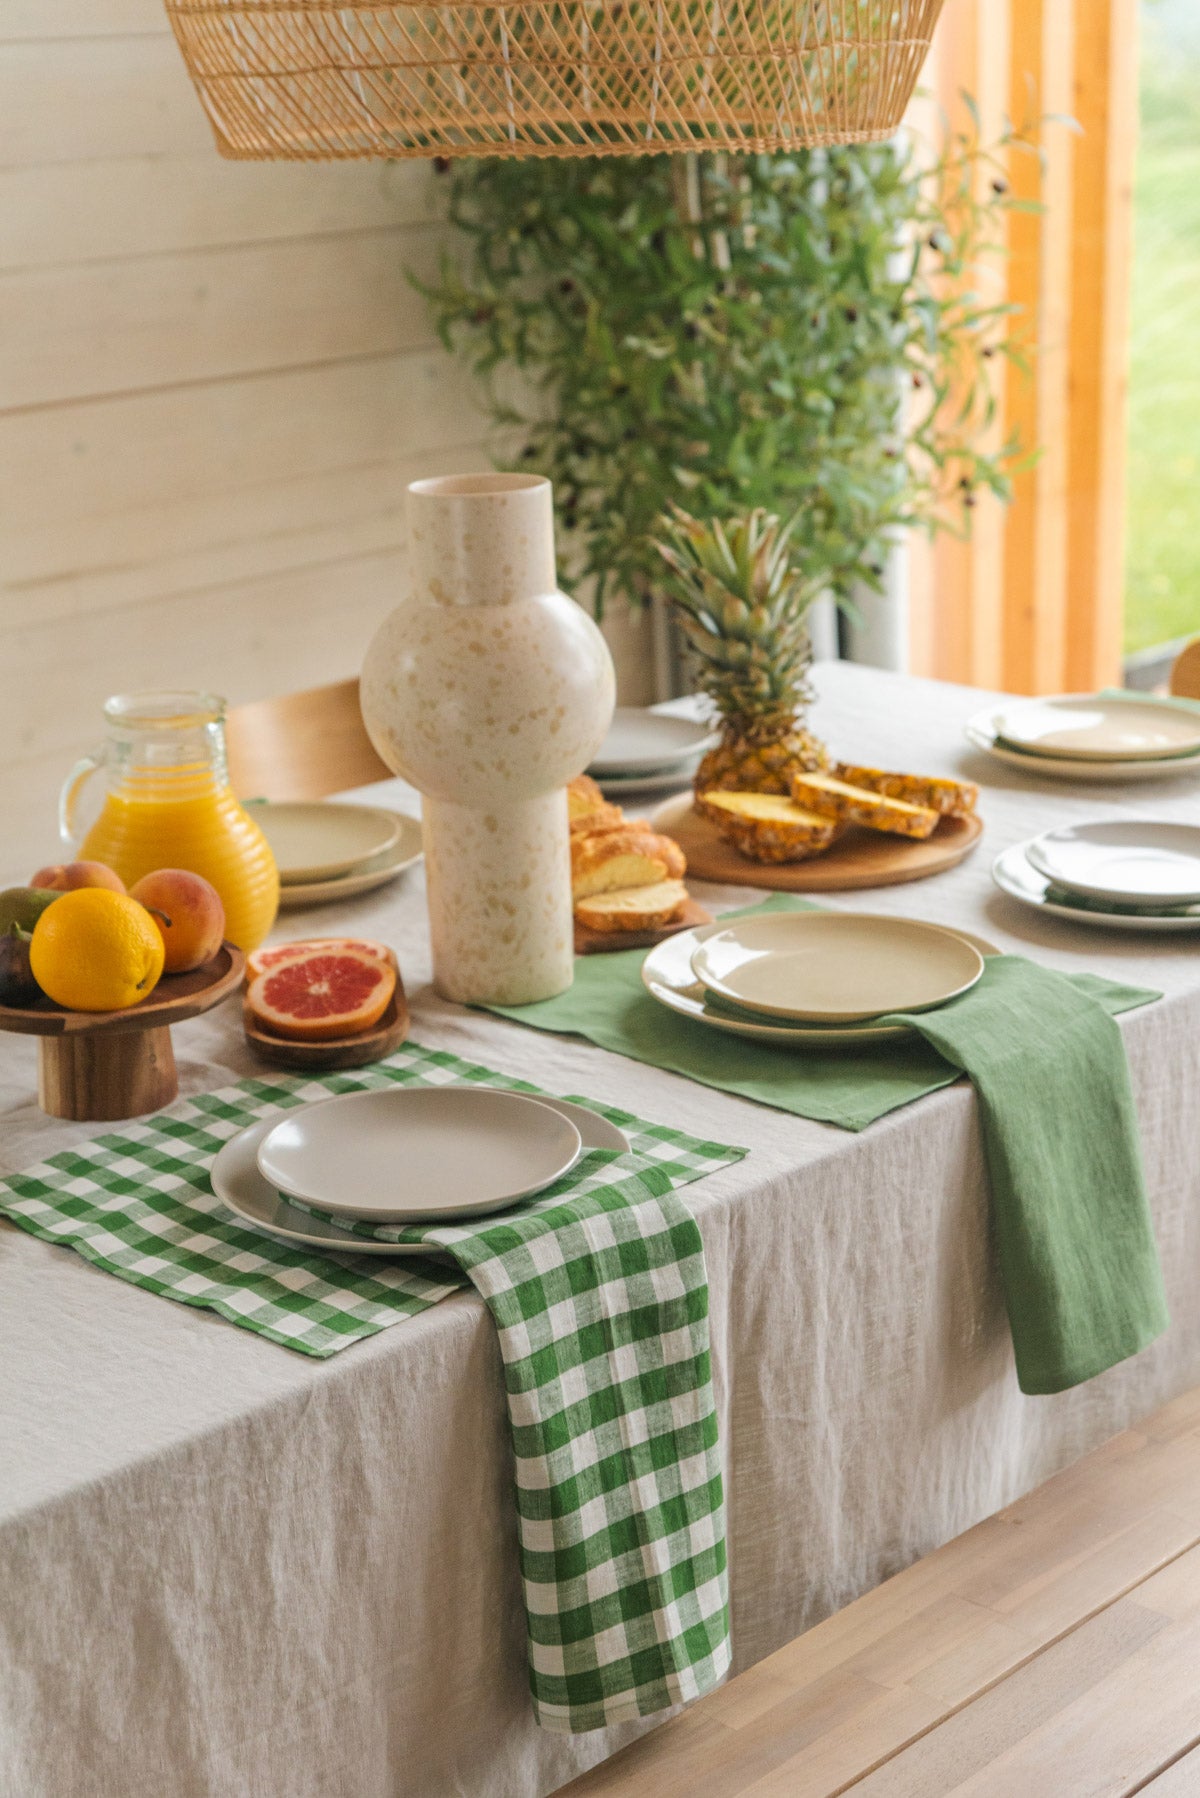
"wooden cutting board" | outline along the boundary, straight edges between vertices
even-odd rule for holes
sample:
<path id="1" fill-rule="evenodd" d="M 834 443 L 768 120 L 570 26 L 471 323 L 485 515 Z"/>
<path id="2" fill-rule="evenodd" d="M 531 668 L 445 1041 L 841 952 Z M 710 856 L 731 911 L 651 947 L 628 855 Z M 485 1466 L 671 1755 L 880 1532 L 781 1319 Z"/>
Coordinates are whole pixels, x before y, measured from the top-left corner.
<path id="1" fill-rule="evenodd" d="M 681 931 L 713 923 L 713 914 L 691 899 L 676 920 L 655 930 L 600 932 L 589 928 L 575 920 L 575 951 L 577 955 L 591 954 L 652 947 Z"/>
<path id="2" fill-rule="evenodd" d="M 931 837 L 920 842 L 852 825 L 829 849 L 807 861 L 765 865 L 748 860 L 720 836 L 714 825 L 694 810 L 690 792 L 667 800 L 651 817 L 653 828 L 673 838 L 686 854 L 689 876 L 713 882 L 799 892 L 816 892 L 875 888 L 919 880 L 953 867 L 972 851 L 983 833 L 983 823 L 977 816 L 942 819 Z"/>

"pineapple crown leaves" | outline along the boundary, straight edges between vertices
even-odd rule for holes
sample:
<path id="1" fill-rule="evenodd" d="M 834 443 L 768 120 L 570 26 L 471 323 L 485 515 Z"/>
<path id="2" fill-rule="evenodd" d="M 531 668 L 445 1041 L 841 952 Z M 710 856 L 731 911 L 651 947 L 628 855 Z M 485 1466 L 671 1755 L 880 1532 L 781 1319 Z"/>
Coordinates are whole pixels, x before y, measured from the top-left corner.
<path id="1" fill-rule="evenodd" d="M 723 716 L 744 734 L 757 729 L 768 734 L 791 720 L 806 697 L 803 681 L 810 657 L 806 615 L 820 585 L 796 565 L 792 542 L 798 515 L 784 522 L 761 506 L 723 521 L 702 522 L 674 504 L 659 518 L 655 546 L 668 572 L 668 589 L 680 624 L 695 655 L 697 679 Z"/>

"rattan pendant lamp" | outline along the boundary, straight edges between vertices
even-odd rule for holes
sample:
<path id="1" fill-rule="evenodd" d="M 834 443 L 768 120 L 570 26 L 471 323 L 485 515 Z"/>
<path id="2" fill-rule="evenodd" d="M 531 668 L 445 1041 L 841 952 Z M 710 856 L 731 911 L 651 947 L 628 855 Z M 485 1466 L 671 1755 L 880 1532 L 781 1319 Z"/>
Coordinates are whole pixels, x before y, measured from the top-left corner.
<path id="1" fill-rule="evenodd" d="M 470 155 L 569 156 L 707 150 L 752 151 L 879 140 L 898 129 L 944 0 L 441 0 L 166 0 L 167 12 L 223 155 L 237 159 L 312 160 Z"/>

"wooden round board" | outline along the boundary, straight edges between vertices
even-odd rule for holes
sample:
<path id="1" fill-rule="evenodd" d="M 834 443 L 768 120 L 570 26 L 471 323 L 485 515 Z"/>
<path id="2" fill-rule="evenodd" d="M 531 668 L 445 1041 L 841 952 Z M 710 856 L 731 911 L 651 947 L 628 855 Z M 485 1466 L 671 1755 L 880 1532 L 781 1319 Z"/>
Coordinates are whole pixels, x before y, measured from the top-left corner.
<path id="1" fill-rule="evenodd" d="M 923 879 L 956 865 L 974 848 L 984 829 L 978 816 L 941 819 L 932 836 L 921 842 L 852 825 L 828 850 L 806 861 L 765 865 L 748 860 L 722 838 L 714 826 L 694 810 L 690 791 L 666 801 L 651 817 L 653 828 L 674 839 L 686 854 L 689 876 L 717 883 L 802 892 L 816 892 L 875 888 Z"/>
<path id="2" fill-rule="evenodd" d="M 275 1066 L 304 1071 L 329 1071 L 353 1068 L 382 1060 L 406 1039 L 410 1025 L 410 1016 L 403 985 L 398 970 L 396 988 L 381 1019 L 368 1030 L 357 1035 L 312 1042 L 282 1038 L 264 1030 L 244 1007 L 243 1020 L 247 1043 L 257 1057 Z"/>

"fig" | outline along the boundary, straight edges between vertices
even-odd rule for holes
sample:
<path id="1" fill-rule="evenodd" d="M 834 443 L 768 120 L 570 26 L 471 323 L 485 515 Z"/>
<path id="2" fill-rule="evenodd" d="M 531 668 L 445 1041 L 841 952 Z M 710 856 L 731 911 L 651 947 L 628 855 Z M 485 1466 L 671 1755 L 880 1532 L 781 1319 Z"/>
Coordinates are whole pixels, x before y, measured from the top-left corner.
<path id="1" fill-rule="evenodd" d="M 13 1007 L 26 1008 L 34 1004 L 41 996 L 41 990 L 31 971 L 30 960 L 31 935 L 14 924 L 0 938 L 0 1003 Z"/>

